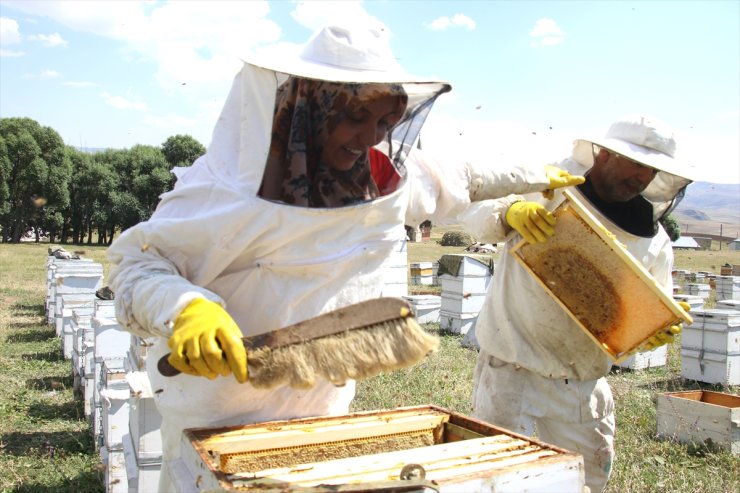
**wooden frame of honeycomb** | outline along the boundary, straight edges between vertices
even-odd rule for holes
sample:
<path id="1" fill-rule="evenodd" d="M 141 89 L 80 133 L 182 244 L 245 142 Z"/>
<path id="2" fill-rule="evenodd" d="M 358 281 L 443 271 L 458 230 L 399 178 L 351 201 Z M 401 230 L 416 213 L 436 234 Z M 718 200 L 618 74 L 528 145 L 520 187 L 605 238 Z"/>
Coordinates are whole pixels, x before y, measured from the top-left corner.
<path id="1" fill-rule="evenodd" d="M 656 334 L 680 323 L 692 324 L 692 318 L 660 287 L 655 279 L 572 193 L 564 190 L 565 199 L 553 212 L 557 219 L 555 234 L 544 243 L 530 244 L 523 240 L 509 251 L 601 349 L 615 362 L 620 362 L 638 350 L 645 341 Z"/>

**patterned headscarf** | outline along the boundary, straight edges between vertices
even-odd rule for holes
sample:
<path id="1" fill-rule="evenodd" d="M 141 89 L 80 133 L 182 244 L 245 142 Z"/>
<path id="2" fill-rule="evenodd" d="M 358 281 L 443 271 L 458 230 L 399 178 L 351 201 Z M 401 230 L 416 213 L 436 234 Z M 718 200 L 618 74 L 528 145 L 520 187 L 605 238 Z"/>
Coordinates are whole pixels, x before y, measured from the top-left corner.
<path id="1" fill-rule="evenodd" d="M 397 106 L 391 126 L 401 119 L 407 105 L 407 95 L 400 84 L 356 83 L 340 83 L 291 77 L 278 88 L 273 122 L 272 139 L 259 195 L 264 198 L 304 207 L 338 207 L 372 199 L 379 195 L 377 187 L 372 177 L 367 152 L 359 156 L 352 168 L 344 171 L 334 169 L 321 161 L 322 152 L 328 137 L 353 107 L 386 95 L 396 96 Z"/>

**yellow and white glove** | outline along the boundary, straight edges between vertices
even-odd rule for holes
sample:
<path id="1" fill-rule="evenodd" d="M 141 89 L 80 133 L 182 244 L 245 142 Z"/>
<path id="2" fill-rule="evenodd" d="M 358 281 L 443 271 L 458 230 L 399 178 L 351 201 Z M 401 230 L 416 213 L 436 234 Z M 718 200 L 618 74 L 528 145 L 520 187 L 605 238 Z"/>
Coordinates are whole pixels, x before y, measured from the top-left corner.
<path id="1" fill-rule="evenodd" d="M 545 172 L 549 182 L 548 188 L 541 193 L 548 201 L 554 197 L 554 190 L 558 188 L 579 185 L 585 181 L 585 177 L 578 175 L 572 175 L 567 171 L 552 165 L 544 165 Z"/>
<path id="2" fill-rule="evenodd" d="M 572 175 L 567 171 L 552 165 L 544 165 L 546 175 L 549 180 L 548 190 L 553 190 L 557 188 L 580 185 L 585 182 L 585 177 L 577 175 Z"/>
<path id="3" fill-rule="evenodd" d="M 554 234 L 554 227 L 556 223 L 556 219 L 543 205 L 536 202 L 521 201 L 513 203 L 506 212 L 505 219 L 509 226 L 515 230 L 530 244 L 543 243 Z"/>
<path id="4" fill-rule="evenodd" d="M 666 344 L 672 343 L 674 340 L 676 335 L 680 334 L 682 329 L 682 324 L 678 324 L 670 327 L 670 328 L 651 337 L 644 343 L 640 347 L 639 351 L 649 351 Z M 687 312 L 690 310 L 690 305 L 685 302 L 678 302 L 682 309 Z"/>
<path id="5" fill-rule="evenodd" d="M 231 317 L 220 304 L 203 298 L 197 298 L 186 307 L 175 320 L 173 332 L 167 343 L 171 351 L 168 361 L 175 368 L 186 374 L 214 379 L 219 375 L 227 376 L 232 372 L 238 382 L 243 383 L 248 380 L 247 353 L 242 341 L 242 332 Z"/>

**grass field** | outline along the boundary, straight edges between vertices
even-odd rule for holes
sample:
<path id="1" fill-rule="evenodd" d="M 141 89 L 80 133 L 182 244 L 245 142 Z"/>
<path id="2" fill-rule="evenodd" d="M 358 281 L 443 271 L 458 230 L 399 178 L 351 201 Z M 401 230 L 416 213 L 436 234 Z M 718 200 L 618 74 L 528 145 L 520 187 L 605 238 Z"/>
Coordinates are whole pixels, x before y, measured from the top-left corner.
<path id="1" fill-rule="evenodd" d="M 14 245 L 0 244 L 0 491 L 32 493 L 71 492 L 103 492 L 100 461 L 93 445 L 81 400 L 72 394 L 71 364 L 61 356 L 59 339 L 45 321 L 44 305 L 47 245 L 24 244 Z M 617 402 L 617 459 L 608 492 L 737 492 L 740 484 L 740 460 L 729 453 L 698 446 L 688 446 L 655 439 L 655 399 L 657 394 L 677 390 L 703 388 L 738 394 L 740 387 L 724 388 L 684 381 L 680 377 L 679 343 L 670 347 L 667 367 L 640 371 L 614 371 L 608 378 Z M 467 414 L 476 352 L 460 347 L 460 336 L 440 332 L 442 349 L 417 367 L 379 376 L 359 383 L 353 410 L 363 410 L 431 403 Z M 723 251 L 677 252 L 676 268 L 717 272 L 724 263 L 740 264 L 740 252 Z M 431 242 L 409 244 L 409 262 L 436 261 L 443 253 L 460 253 L 462 248 L 440 247 L 435 241 L 445 229 L 436 227 Z M 80 247 L 85 256 L 105 264 L 104 249 L 100 247 Z M 439 332 L 439 328 L 430 323 L 428 330 Z"/>

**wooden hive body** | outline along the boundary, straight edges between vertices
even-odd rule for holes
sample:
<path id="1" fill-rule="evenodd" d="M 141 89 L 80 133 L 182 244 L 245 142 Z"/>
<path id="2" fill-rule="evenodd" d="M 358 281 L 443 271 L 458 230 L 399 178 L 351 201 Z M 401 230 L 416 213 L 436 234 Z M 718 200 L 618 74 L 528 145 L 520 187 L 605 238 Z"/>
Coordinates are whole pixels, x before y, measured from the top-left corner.
<path id="1" fill-rule="evenodd" d="M 216 429 L 186 429 L 182 437 L 182 459 L 176 465 L 180 493 L 210 490 L 267 492 L 394 491 L 409 491 L 431 485 L 440 491 L 512 491 L 556 489 L 560 491 L 581 491 L 583 487 L 583 464 L 581 456 L 507 431 L 477 420 L 434 406 L 418 406 L 392 410 L 370 411 L 341 416 L 298 419 Z M 421 472 L 421 476 L 404 477 L 407 471 Z"/>
<path id="2" fill-rule="evenodd" d="M 740 396 L 719 392 L 695 390 L 691 391 L 674 392 L 658 395 L 656 419 L 658 436 L 686 443 L 710 443 L 719 448 L 730 451 L 736 455 L 740 454 Z"/>

